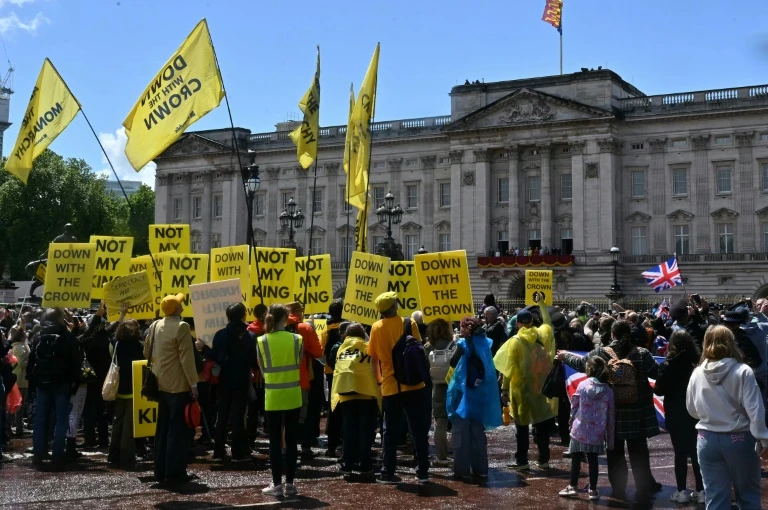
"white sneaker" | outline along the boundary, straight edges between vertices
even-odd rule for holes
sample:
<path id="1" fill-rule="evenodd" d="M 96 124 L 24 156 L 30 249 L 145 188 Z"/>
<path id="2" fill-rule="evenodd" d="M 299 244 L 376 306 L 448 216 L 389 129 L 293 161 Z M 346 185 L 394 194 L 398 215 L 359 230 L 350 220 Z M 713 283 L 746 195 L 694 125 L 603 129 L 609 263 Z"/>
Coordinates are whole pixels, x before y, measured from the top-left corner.
<path id="1" fill-rule="evenodd" d="M 600 499 L 600 494 L 598 490 L 592 490 L 588 491 L 588 496 L 590 501 L 596 501 Z"/>
<path id="2" fill-rule="evenodd" d="M 678 491 L 673 492 L 670 498 L 671 501 L 679 503 L 683 503 L 683 504 L 691 502 L 691 494 L 685 490 Z"/>
<path id="3" fill-rule="evenodd" d="M 693 491 L 691 494 L 691 500 L 699 504 L 705 504 L 706 502 L 705 495 L 705 491 L 703 490 L 701 491 L 697 491 L 699 492 Z"/>
<path id="4" fill-rule="evenodd" d="M 278 497 L 283 496 L 283 484 L 275 485 L 272 483 L 267 487 L 262 490 L 262 494 L 270 496 Z"/>
<path id="5" fill-rule="evenodd" d="M 578 495 L 577 489 L 574 487 L 569 485 L 564 489 L 559 492 L 559 496 L 564 497 L 577 497 Z"/>
<path id="6" fill-rule="evenodd" d="M 297 495 L 297 490 L 295 485 L 291 483 L 286 483 L 284 487 L 284 495 L 287 496 L 293 496 Z"/>

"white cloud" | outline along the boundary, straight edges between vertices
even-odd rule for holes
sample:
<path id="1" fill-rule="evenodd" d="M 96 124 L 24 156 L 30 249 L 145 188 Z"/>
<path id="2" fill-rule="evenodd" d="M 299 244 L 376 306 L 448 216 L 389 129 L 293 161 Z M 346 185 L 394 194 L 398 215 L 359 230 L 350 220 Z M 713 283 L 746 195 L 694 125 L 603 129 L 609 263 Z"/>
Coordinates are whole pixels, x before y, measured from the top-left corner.
<path id="1" fill-rule="evenodd" d="M 99 138 L 118 176 L 122 180 L 140 180 L 145 184 L 154 189 L 156 164 L 153 162 L 148 163 L 138 174 L 132 167 L 124 152 L 127 140 L 124 128 L 121 127 L 113 133 L 99 133 Z M 114 180 L 114 175 L 109 167 L 106 157 L 102 154 L 102 164 L 105 166 L 96 173 L 106 175 L 109 180 Z"/>
<path id="2" fill-rule="evenodd" d="M 32 3 L 36 0 L 0 0 L 0 8 L 4 7 L 7 3 L 8 4 L 14 5 L 18 7 L 22 7 L 24 4 L 31 3 Z"/>
<path id="3" fill-rule="evenodd" d="M 50 23 L 50 20 L 41 13 L 39 13 L 33 18 L 27 21 L 21 20 L 15 12 L 11 12 L 8 16 L 0 17 L 0 34 L 4 35 L 13 33 L 18 30 L 24 31 L 29 33 L 34 34 L 40 26 Z"/>

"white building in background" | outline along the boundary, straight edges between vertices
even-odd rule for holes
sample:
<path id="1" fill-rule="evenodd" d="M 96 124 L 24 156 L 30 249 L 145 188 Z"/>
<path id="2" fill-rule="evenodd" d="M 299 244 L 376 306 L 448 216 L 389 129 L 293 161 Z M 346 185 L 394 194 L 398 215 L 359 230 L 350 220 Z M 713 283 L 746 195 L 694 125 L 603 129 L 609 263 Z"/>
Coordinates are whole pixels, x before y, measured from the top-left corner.
<path id="1" fill-rule="evenodd" d="M 525 268 L 553 268 L 557 297 L 604 297 L 613 282 L 610 248 L 620 247 L 619 284 L 629 297 L 654 294 L 639 274 L 676 253 L 687 287 L 707 296 L 768 296 L 768 85 L 648 96 L 609 70 L 597 70 L 558 76 L 457 86 L 451 90 L 450 115 L 374 123 L 371 178 L 372 212 L 390 189 L 406 213 L 392 235 L 410 259 L 422 245 L 429 251 L 465 249 L 470 259 L 473 291 L 477 299 L 490 291 L 501 297 L 521 297 Z M 342 167 L 345 125 L 322 128 L 316 192 L 311 193 L 311 174 L 298 168 L 295 148 L 287 136 L 292 123 L 281 123 L 275 132 L 252 134 L 247 129 L 236 129 L 240 159 L 234 151 L 230 129 L 188 132 L 156 160 L 156 222 L 191 223 L 194 249 L 246 243 L 246 202 L 239 168 L 249 163 L 249 150 L 261 172 L 261 187 L 256 195 L 253 225 L 258 245 L 281 246 L 288 241 L 288 232 L 281 230 L 278 216 L 290 198 L 294 198 L 307 217 L 295 241 L 307 251 L 332 254 L 335 291 L 344 287 L 344 255 L 354 244 L 355 213 L 345 206 L 345 177 Z M 532 261 L 510 257 L 488 257 L 511 249 L 538 246 L 573 256 Z M 371 252 L 386 234 L 373 213 L 368 217 Z"/>
<path id="2" fill-rule="evenodd" d="M 107 180 L 105 183 L 105 189 L 109 192 L 114 193 L 121 197 L 122 197 L 122 192 L 120 185 L 120 183 L 128 196 L 129 196 L 138 191 L 143 182 L 139 181 L 121 180 L 119 184 L 117 181 Z"/>

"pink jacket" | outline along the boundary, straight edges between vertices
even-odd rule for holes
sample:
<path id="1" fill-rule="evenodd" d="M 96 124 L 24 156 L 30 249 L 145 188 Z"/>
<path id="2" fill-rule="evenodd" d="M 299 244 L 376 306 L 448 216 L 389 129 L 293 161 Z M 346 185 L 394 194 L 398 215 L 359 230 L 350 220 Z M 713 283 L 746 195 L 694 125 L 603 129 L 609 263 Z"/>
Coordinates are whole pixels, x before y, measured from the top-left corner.
<path id="1" fill-rule="evenodd" d="M 588 445 L 598 445 L 607 440 L 608 449 L 613 449 L 614 443 L 615 421 L 614 394 L 609 385 L 601 382 L 594 378 L 588 378 L 580 383 L 576 391 L 571 398 L 571 437 L 575 440 Z"/>

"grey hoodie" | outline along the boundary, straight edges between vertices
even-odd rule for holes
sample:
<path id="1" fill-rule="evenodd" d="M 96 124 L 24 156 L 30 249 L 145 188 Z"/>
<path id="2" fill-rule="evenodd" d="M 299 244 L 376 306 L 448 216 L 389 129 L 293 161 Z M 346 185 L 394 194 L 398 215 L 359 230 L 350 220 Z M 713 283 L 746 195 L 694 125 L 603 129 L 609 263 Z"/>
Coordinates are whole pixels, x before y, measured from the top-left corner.
<path id="1" fill-rule="evenodd" d="M 760 440 L 764 447 L 768 447 L 768 429 L 765 424 L 765 410 L 761 395 L 752 368 L 732 358 L 725 358 L 718 361 L 706 361 L 694 370 L 687 389 L 686 406 L 689 413 L 693 418 L 698 419 L 697 429 L 722 433 L 750 431 L 755 438 Z"/>

